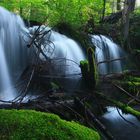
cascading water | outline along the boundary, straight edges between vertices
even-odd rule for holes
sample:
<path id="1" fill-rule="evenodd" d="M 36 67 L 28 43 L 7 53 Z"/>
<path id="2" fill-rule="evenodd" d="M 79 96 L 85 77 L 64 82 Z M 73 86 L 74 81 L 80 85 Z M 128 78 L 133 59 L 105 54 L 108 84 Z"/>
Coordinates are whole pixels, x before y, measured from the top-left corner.
<path id="1" fill-rule="evenodd" d="M 49 36 L 48 34 L 40 41 L 42 41 L 44 45 L 46 40 L 47 42 L 49 37 L 50 42 L 54 42 L 51 44 L 49 44 L 51 47 L 52 49 L 54 45 L 55 47 L 53 53 L 47 53 L 49 52 L 47 49 L 46 53 L 47 51 L 46 55 L 50 58 L 54 59 L 56 58 L 58 63 L 62 66 L 71 66 L 73 67 L 63 69 L 65 68 L 64 67 L 61 69 L 63 74 L 65 69 L 66 74 L 73 73 L 76 69 L 79 73 L 80 69 L 76 65 L 75 69 L 74 66 L 71 64 L 73 63 L 69 64 L 67 63 L 71 62 L 66 60 L 71 60 L 79 64 L 80 60 L 84 60 L 86 57 L 81 48 L 78 44 L 71 39 L 65 36 L 54 31 L 53 30 Z M 122 70 L 122 60 L 120 59 L 124 58 L 124 53 L 122 49 L 110 39 L 105 36 L 101 35 L 91 35 L 93 44 L 96 46 L 95 51 L 96 59 L 97 63 L 101 63 L 99 65 L 98 67 L 100 74 L 107 74 L 117 72 L 121 72 Z M 46 32 L 51 29 L 42 25 L 40 29 L 42 35 L 43 32 Z M 30 34 L 34 34 L 38 27 L 37 26 L 29 29 L 30 33 Z M 44 58 L 41 54 L 40 58 L 43 60 Z M 58 73 L 58 67 L 54 67 L 56 68 L 56 72 Z M 63 61 L 58 58 L 65 58 Z M 49 48 L 47 47 L 41 47 L 44 48 Z M 66 65 L 65 62 L 65 61 L 67 61 Z M 101 62 L 105 61 L 102 64 Z M 47 45 L 45 46 L 49 45 L 46 43 Z"/>
<path id="2" fill-rule="evenodd" d="M 66 36 L 51 30 L 51 32 L 46 34 L 41 40 L 37 38 L 37 42 L 38 44 L 38 40 L 40 40 L 39 43 L 40 44 L 43 51 L 51 63 L 49 64 L 48 65 L 47 69 L 48 73 L 44 73 L 46 74 L 43 76 L 49 75 L 49 77 L 51 76 L 55 78 L 57 77 L 56 81 L 63 86 L 63 88 L 67 90 L 67 92 L 73 93 L 72 91 L 77 88 L 78 89 L 80 85 L 81 77 L 81 71 L 79 65 L 81 60 L 85 60 L 86 58 L 80 46 L 73 40 L 67 37 Z M 51 29 L 42 25 L 39 30 L 39 32 L 42 36 L 42 34 L 49 31 Z M 35 27 L 29 28 L 30 34 L 32 37 L 38 28 L 36 25 Z M 40 58 L 42 61 L 46 61 L 46 58 L 41 54 L 40 53 Z"/>
<path id="3" fill-rule="evenodd" d="M 12 98 L 16 96 L 16 91 L 12 88 L 13 84 L 26 67 L 29 61 L 28 56 L 30 55 L 30 59 L 31 59 L 32 55 L 29 50 L 26 46 L 29 43 L 33 36 L 34 32 L 38 27 L 34 27 L 27 29 L 26 28 L 22 19 L 18 16 L 12 13 L 1 7 L 0 8 L 0 19 L 1 17 L 0 24 L 0 54 L 1 52 L 0 61 L 0 74 L 0 99 L 7 100 L 14 99 Z M 85 59 L 83 52 L 80 48 L 78 44 L 74 41 L 59 33 L 52 31 L 49 40 L 54 43 L 53 44 L 55 47 L 53 51 L 53 53 L 49 50 L 45 50 L 45 49 L 49 49 L 52 47 L 46 47 L 43 49 L 44 53 L 47 52 L 46 54 L 49 59 L 53 59 L 54 63 L 52 64 L 56 65 L 50 70 L 52 74 L 56 74 L 56 70 L 59 75 L 66 74 L 71 74 L 80 73 L 80 69 L 77 65 L 80 61 L 81 60 Z M 47 42 L 48 44 L 48 34 L 43 38 L 42 43 L 43 43 Z M 43 31 L 49 31 L 47 30 L 50 29 L 45 27 L 45 30 L 43 28 Z M 40 57 L 44 62 L 44 59 L 42 55 L 40 55 Z M 51 43 L 49 45 L 53 47 Z M 75 66 L 71 65 L 75 63 Z M 53 72 L 53 68 L 54 70 L 55 68 L 54 73 Z M 44 26 L 41 27 L 44 28 Z"/>
<path id="4" fill-rule="evenodd" d="M 41 41 L 43 46 L 42 48 L 47 57 L 52 60 L 54 65 L 53 66 L 55 74 L 60 75 L 64 75 L 64 73 L 68 75 L 69 74 L 75 74 L 80 73 L 80 69 L 79 65 L 80 61 L 85 59 L 85 57 L 84 53 L 79 45 L 73 40 L 69 38 L 64 35 L 61 34 L 54 31 L 51 31 L 50 34 L 46 34 Z M 41 26 L 39 31 L 41 35 L 42 34 L 49 31 L 50 29 L 49 27 Z M 33 35 L 37 29 L 38 27 L 39 26 L 34 26 L 36 27 L 29 28 L 30 34 Z M 40 55 L 41 60 L 44 60 L 45 62 L 45 59 L 43 55 Z M 47 43 L 50 42 L 49 44 Z M 49 42 L 48 40 L 49 38 Z M 52 69 L 51 70 L 52 72 Z"/>
<path id="5" fill-rule="evenodd" d="M 13 79 L 17 79 L 22 72 L 28 64 L 29 60 L 28 56 L 32 57 L 32 51 L 28 51 L 31 49 L 27 49 L 26 45 L 29 44 L 38 27 L 38 25 L 28 29 L 24 26 L 23 20 L 18 16 L 8 11 L 1 7 L 0 8 L 0 19 L 1 17 L 0 24 L 0 99 L 6 99 L 6 100 L 11 99 L 16 91 L 12 90 L 7 91 L 13 84 Z M 45 34 L 41 40 L 36 39 L 37 44 L 40 45 L 48 59 L 53 62 L 49 67 L 52 75 L 66 75 L 79 74 L 81 72 L 79 66 L 79 61 L 86 59 L 86 57 L 80 46 L 73 40 L 65 36 L 54 31 L 51 31 L 50 34 Z M 105 36 L 99 36 L 93 35 L 92 40 L 96 47 L 96 56 L 97 62 L 114 59 L 120 58 L 122 51 L 118 47 L 118 46 Z M 122 70 L 120 61 L 115 61 L 108 63 L 103 63 L 99 65 L 99 71 L 101 74 L 105 74 L 113 72 L 118 72 Z M 42 25 L 40 29 L 40 34 L 47 32 L 51 29 Z M 44 56 L 40 54 L 41 61 L 45 61 Z M 78 78 L 75 75 L 74 78 Z M 73 83 L 73 81 L 72 81 L 68 83 Z M 5 93 L 6 90 L 8 93 Z M 76 83 L 73 84 L 76 85 Z M 5 94 L 5 98 L 4 97 Z"/>
<path id="6" fill-rule="evenodd" d="M 55 50 L 52 56 L 52 58 L 58 58 L 59 61 L 59 58 L 64 58 L 64 61 L 60 60 L 62 64 L 63 63 L 65 67 L 63 70 L 62 68 L 62 74 L 64 69 L 65 70 L 65 74 L 74 74 L 82 72 L 80 71 L 80 67 L 78 66 L 80 63 L 80 61 L 85 59 L 85 56 L 80 46 L 73 40 L 67 37 L 66 36 L 53 31 L 51 35 L 51 38 L 50 38 L 53 42 L 55 46 Z"/>
<path id="7" fill-rule="evenodd" d="M 5 56 L 4 51 L 3 45 L 1 43 L 1 39 L 0 42 L 0 61 L 1 59 L 0 66 L 1 70 L 0 68 L 1 72 L 0 70 L 0 83 L 1 87 L 0 92 L 4 92 L 3 95 L 0 96 L 0 97 L 3 96 L 2 99 L 6 99 L 4 98 L 8 99 L 12 99 L 13 97 L 14 91 L 11 89 L 12 85 L 8 70 Z M 9 98 L 6 98 L 7 97 Z"/>
<path id="8" fill-rule="evenodd" d="M 26 61 L 27 57 L 27 50 L 25 49 L 24 48 L 23 42 L 21 40 L 21 31 L 24 33 L 26 29 L 22 20 L 20 17 L 12 13 L 1 7 L 0 8 L 0 99 L 6 100 L 10 100 L 13 99 L 14 95 L 15 93 L 16 95 L 16 90 L 14 90 L 13 85 L 14 80 L 12 79 L 17 79 L 20 74 L 23 70 L 28 61 Z"/>
<path id="9" fill-rule="evenodd" d="M 122 71 L 122 59 L 123 59 L 125 55 L 122 49 L 110 39 L 105 36 L 101 35 L 92 35 L 91 38 L 92 36 L 92 41 L 96 47 L 95 50 L 95 55 L 97 63 L 101 63 L 98 66 L 98 67 L 100 74 L 106 74 L 120 72 Z M 102 63 L 99 62 L 104 62 Z"/>

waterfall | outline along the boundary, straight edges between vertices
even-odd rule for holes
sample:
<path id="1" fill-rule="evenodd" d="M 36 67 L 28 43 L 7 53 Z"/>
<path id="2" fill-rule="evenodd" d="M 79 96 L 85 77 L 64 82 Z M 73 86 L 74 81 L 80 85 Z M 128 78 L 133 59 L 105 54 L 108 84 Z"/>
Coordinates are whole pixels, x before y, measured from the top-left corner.
<path id="1" fill-rule="evenodd" d="M 53 65 L 53 69 L 51 69 L 51 73 L 55 74 L 60 75 L 76 74 L 81 73 L 79 65 L 81 60 L 83 60 L 86 58 L 84 53 L 78 43 L 77 43 L 73 40 L 64 35 L 59 33 L 52 30 L 51 31 L 51 32 L 45 35 L 41 41 L 39 42 L 42 46 L 43 51 L 50 60 L 51 58 Z M 50 30 L 50 28 L 49 27 L 41 26 L 39 30 L 40 34 L 42 34 Z M 38 27 L 39 26 L 36 26 L 29 28 L 29 31 L 31 35 L 33 35 L 37 29 Z M 40 54 L 40 59 L 44 61 L 46 61 L 45 60 L 44 56 Z M 51 43 L 48 43 L 49 42 Z"/>
<path id="2" fill-rule="evenodd" d="M 86 57 L 81 48 L 75 41 L 61 34 L 54 31 L 51 31 L 50 34 L 45 35 L 41 41 L 43 46 L 42 49 L 45 48 L 44 50 L 43 50 L 48 57 L 48 58 L 58 61 L 56 62 L 55 62 L 53 66 L 56 65 L 56 63 L 60 65 L 55 66 L 56 72 L 57 74 L 60 73 L 64 74 L 64 70 L 66 74 L 80 72 L 80 68 L 76 66 L 73 65 L 76 63 L 71 63 L 70 65 L 70 62 L 75 62 L 79 64 L 80 61 L 86 59 Z M 105 74 L 120 72 L 123 70 L 122 67 L 122 60 L 124 56 L 124 53 L 122 49 L 110 39 L 105 36 L 101 35 L 91 35 L 93 44 L 96 46 L 95 51 L 96 58 L 97 63 L 100 63 L 98 66 L 99 73 L 104 75 Z M 50 30 L 50 28 L 49 27 L 41 26 L 39 30 L 40 33 L 42 34 Z M 39 26 L 35 26 L 31 28 L 29 28 L 29 31 L 32 36 L 33 35 L 37 29 L 38 27 Z M 40 57 L 42 60 L 46 60 L 45 59 L 42 54 Z M 57 68 L 61 65 L 61 72 L 59 71 L 58 73 L 58 69 L 60 70 L 60 68 Z M 54 51 L 50 50 L 50 48 L 53 48 L 54 46 Z M 51 43 L 48 44 L 48 37 Z M 63 61 L 59 58 L 65 58 Z M 101 63 L 103 61 L 107 61 L 103 63 Z M 64 66 L 70 66 L 66 68 Z M 68 61 L 67 60 L 71 60 L 73 61 Z M 67 61 L 67 62 L 65 64 L 65 61 Z"/>
<path id="3" fill-rule="evenodd" d="M 40 46 L 47 57 L 49 59 L 46 61 L 46 57 L 43 56 L 45 55 L 40 54 L 40 59 L 46 63 L 47 62 L 50 62 L 45 66 L 47 67 L 46 71 L 42 77 L 51 77 L 55 78 L 53 80 L 58 82 L 59 84 L 60 85 L 70 93 L 74 93 L 73 91 L 80 88 L 81 78 L 81 70 L 79 66 L 81 60 L 85 60 L 87 58 L 86 57 L 83 51 L 77 42 L 71 39 L 64 35 L 59 33 L 52 30 L 50 32 L 50 28 L 45 26 L 41 26 L 40 28 L 37 26 L 36 26 L 29 28 L 30 37 L 31 36 L 33 36 L 37 30 L 38 28 L 38 33 L 36 33 L 41 35 L 47 33 L 47 34 L 43 36 L 43 38 L 40 36 L 39 35 L 36 39 L 36 44 L 42 45 Z"/>
<path id="4" fill-rule="evenodd" d="M 3 45 L 1 43 L 1 39 L 0 42 L 0 61 L 1 59 L 0 64 L 0 69 L 1 67 L 0 72 L 0 92 L 6 92 L 2 95 L 0 95 L 0 97 L 3 96 L 2 99 L 5 99 L 5 96 L 9 98 L 6 99 L 11 99 L 13 98 L 14 90 L 11 89 L 12 85 L 8 70 L 5 56 L 4 51 Z"/>
<path id="5" fill-rule="evenodd" d="M 0 65 L 0 99 L 8 100 L 14 98 L 17 91 L 13 87 L 14 82 L 15 82 L 23 71 L 27 66 L 27 65 L 31 63 L 33 55 L 32 54 L 32 49 L 27 49 L 27 44 L 30 44 L 38 26 L 35 26 L 27 29 L 24 24 L 23 20 L 17 15 L 12 13 L 1 7 L 0 8 Z M 67 76 L 72 74 L 74 78 L 80 80 L 74 75 L 82 73 L 79 66 L 80 61 L 86 59 L 85 55 L 78 43 L 71 39 L 66 36 L 51 30 L 50 28 L 45 26 L 41 26 L 39 30 L 41 36 L 43 33 L 43 38 L 39 38 L 39 37 L 35 40 L 38 45 L 40 45 L 43 51 L 47 57 L 49 62 L 52 64 L 47 65 L 47 70 L 49 70 L 49 75 L 61 76 L 63 75 Z M 106 37 L 101 35 L 100 36 L 92 35 L 92 41 L 96 47 L 95 51 L 97 63 L 108 60 L 116 59 L 120 58 L 123 52 L 113 41 Z M 114 72 L 118 72 L 122 71 L 122 65 L 120 60 L 116 60 L 118 61 L 113 61 L 106 63 L 99 64 L 99 71 L 101 74 L 105 74 Z M 46 62 L 46 58 L 41 54 L 39 54 L 40 60 Z M 78 82 L 71 81 L 67 84 L 73 84 L 74 87 Z M 33 46 L 34 52 L 38 50 Z M 49 34 L 47 32 L 50 30 Z"/>
<path id="6" fill-rule="evenodd" d="M 85 59 L 85 55 L 80 46 L 73 40 L 69 38 L 64 35 L 58 33 L 54 31 L 53 30 L 51 36 L 50 40 L 53 41 L 53 42 L 55 46 L 55 50 L 52 56 L 50 57 L 53 58 L 58 58 L 59 61 L 59 58 L 64 58 L 63 62 L 61 59 L 61 63 L 64 63 L 65 64 L 63 68 L 62 69 L 62 74 L 64 69 L 66 75 L 67 74 L 72 74 L 81 73 L 80 66 L 79 68 L 80 61 Z"/>
<path id="7" fill-rule="evenodd" d="M 33 35 L 38 27 L 37 26 L 27 29 L 24 24 L 23 20 L 17 15 L 8 11 L 0 6 L 0 61 L 0 99 L 6 100 L 10 100 L 14 98 L 15 97 L 17 93 L 13 86 L 14 86 L 14 83 L 29 63 L 29 60 L 32 59 L 32 52 L 27 49 L 27 44 L 29 44 L 32 39 Z M 41 41 L 42 44 L 40 44 L 44 52 L 52 63 L 52 65 L 49 65 L 48 69 L 50 69 L 50 74 L 55 75 L 79 74 L 81 72 L 79 66 L 79 61 L 85 59 L 85 56 L 83 52 L 77 43 L 73 40 L 65 36 L 54 31 L 51 31 L 51 35 L 47 34 L 45 35 Z M 43 26 L 42 25 L 41 30 L 45 32 L 49 30 L 50 28 Z M 43 62 L 44 61 L 44 57 L 40 54 L 40 58 Z M 48 44 L 48 38 L 52 43 Z M 40 43 L 39 41 L 38 44 Z"/>
<path id="8" fill-rule="evenodd" d="M 26 29 L 22 20 L 20 17 L 12 13 L 1 7 L 0 8 L 0 99 L 6 100 L 10 100 L 13 99 L 14 95 L 16 94 L 16 90 L 14 90 L 13 84 L 18 78 L 21 73 L 26 66 L 28 61 L 27 60 L 27 49 L 25 49 L 25 44 L 21 35 L 28 32 Z"/>
<path id="9" fill-rule="evenodd" d="M 115 43 L 112 40 L 105 36 L 101 35 L 92 35 L 91 38 L 92 36 L 92 41 L 95 46 L 96 46 L 95 51 L 95 55 L 97 63 L 99 63 L 98 68 L 100 74 L 106 74 L 120 72 L 123 70 L 122 65 L 123 60 L 125 55 L 124 51 Z M 100 63 L 101 62 L 103 62 L 104 60 L 104 63 Z"/>

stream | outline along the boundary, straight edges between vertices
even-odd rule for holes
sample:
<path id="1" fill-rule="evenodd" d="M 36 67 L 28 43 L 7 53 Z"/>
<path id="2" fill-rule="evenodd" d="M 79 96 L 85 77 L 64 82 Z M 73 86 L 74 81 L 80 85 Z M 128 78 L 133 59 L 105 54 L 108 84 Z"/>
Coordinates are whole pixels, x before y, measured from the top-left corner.
<path id="1" fill-rule="evenodd" d="M 132 115 L 128 114 L 123 114 L 121 110 L 119 108 L 117 112 L 117 109 L 114 107 L 107 107 L 107 111 L 101 118 L 101 120 L 103 123 L 111 133 L 116 139 L 117 140 L 140 140 L 140 122 L 137 118 Z M 131 122 L 129 123 L 125 121 L 124 120 L 119 114 L 118 111 L 119 111 L 122 116 L 128 121 Z M 134 124 L 129 124 L 132 123 Z"/>

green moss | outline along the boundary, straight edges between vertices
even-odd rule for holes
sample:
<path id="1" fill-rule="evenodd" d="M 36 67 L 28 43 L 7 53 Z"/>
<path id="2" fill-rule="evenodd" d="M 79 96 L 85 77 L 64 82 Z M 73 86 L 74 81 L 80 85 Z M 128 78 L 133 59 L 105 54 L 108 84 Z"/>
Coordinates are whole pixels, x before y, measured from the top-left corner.
<path id="1" fill-rule="evenodd" d="M 74 122 L 69 122 L 61 119 L 57 116 L 53 114 L 44 113 L 28 110 L 19 110 L 21 111 L 15 110 L 0 110 L 0 140 L 69 140 L 73 139 L 74 140 L 97 140 L 101 139 L 97 132 L 94 131 L 90 129 L 80 125 Z"/>
<path id="2" fill-rule="evenodd" d="M 89 69 L 89 75 L 91 82 L 92 80 L 93 88 L 97 85 L 98 77 L 97 68 L 95 62 L 95 58 L 94 51 L 90 46 L 88 49 L 88 55 Z"/>
<path id="3" fill-rule="evenodd" d="M 140 86 L 140 82 L 127 81 L 123 81 L 125 82 L 119 82 L 120 84 L 130 86 L 128 87 L 133 86 Z"/>
<path id="4" fill-rule="evenodd" d="M 133 94 L 134 93 L 135 93 L 139 92 L 140 88 L 140 78 L 138 77 L 129 76 L 125 76 L 123 80 L 122 78 L 122 81 L 116 81 L 120 86 L 121 84 L 121 88 L 122 87 L 127 91 Z"/>
<path id="5" fill-rule="evenodd" d="M 81 69 L 82 73 L 82 75 L 85 81 L 86 81 L 86 85 L 91 89 L 95 89 L 96 84 L 97 86 L 98 78 L 97 67 L 96 67 L 94 55 L 94 51 L 90 46 L 87 51 L 88 51 L 88 60 L 81 61 L 80 64 Z"/>
<path id="6" fill-rule="evenodd" d="M 136 53 L 140 54 L 140 50 L 138 49 L 134 49 L 133 52 Z"/>
<path id="7" fill-rule="evenodd" d="M 80 61 L 80 66 L 83 78 L 85 79 L 83 80 L 88 80 L 88 77 L 89 65 L 87 60 L 84 60 Z"/>
<path id="8" fill-rule="evenodd" d="M 128 79 L 130 81 L 136 82 L 140 82 L 140 77 L 135 77 L 129 76 Z"/>
<path id="9" fill-rule="evenodd" d="M 112 100 L 112 104 L 113 103 L 118 107 L 121 109 L 122 109 L 123 112 L 132 114 L 133 115 L 137 117 L 138 118 L 140 118 L 140 112 L 127 105 L 117 101 Z"/>
<path id="10" fill-rule="evenodd" d="M 128 113 L 133 115 L 137 117 L 139 120 L 140 118 L 140 112 L 125 104 L 119 101 L 117 101 L 106 96 L 100 93 L 97 93 L 97 95 L 98 95 L 102 98 L 110 102 L 117 107 L 121 109 L 124 113 Z"/>

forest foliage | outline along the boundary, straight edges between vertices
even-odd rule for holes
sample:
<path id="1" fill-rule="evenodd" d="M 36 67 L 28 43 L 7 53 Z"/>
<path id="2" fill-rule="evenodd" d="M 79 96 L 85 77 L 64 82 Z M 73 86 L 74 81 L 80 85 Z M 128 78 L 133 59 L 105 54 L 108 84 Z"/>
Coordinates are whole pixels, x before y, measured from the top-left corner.
<path id="1" fill-rule="evenodd" d="M 21 15 L 24 19 L 29 20 L 37 21 L 42 23 L 43 21 L 44 23 L 44 19 L 47 19 L 47 24 L 51 25 L 52 26 L 57 24 L 58 23 L 63 22 L 72 24 L 74 26 L 80 26 L 86 23 L 88 20 L 92 18 L 95 22 L 97 22 L 101 20 L 104 6 L 104 1 L 102 0 L 29 0 L 1 0 L 0 3 L 0 5 L 8 9 L 9 10 Z M 114 11 L 114 8 L 112 8 L 113 3 L 112 5 L 113 0 L 110 0 L 106 2 L 106 12 L 105 10 L 106 15 Z"/>
<path id="2" fill-rule="evenodd" d="M 132 43 L 133 46 L 137 46 L 139 45 L 139 41 L 137 41 L 140 35 L 139 21 L 140 13 L 140 8 L 135 6 L 135 10 L 128 11 L 130 10 L 128 9 L 134 8 L 131 3 L 135 3 L 136 6 L 138 2 L 140 6 L 139 0 L 29 0 L 1 0 L 0 2 L 0 6 L 2 6 L 11 11 L 17 14 L 20 14 L 23 19 L 27 21 L 31 21 L 39 23 L 48 25 L 52 27 L 59 24 L 60 23 L 65 23 L 69 25 L 74 29 L 82 29 L 83 31 L 87 31 L 93 33 L 95 32 L 94 25 L 99 25 L 100 30 L 102 27 L 104 31 L 98 32 L 101 34 L 107 34 L 107 36 L 109 32 L 109 36 L 114 37 L 115 35 L 115 39 L 120 41 L 119 42 L 120 44 L 124 44 L 128 41 L 128 37 L 130 36 L 130 40 L 132 40 L 132 42 L 136 42 L 137 43 Z M 109 23 L 102 24 L 102 20 L 104 19 L 113 13 L 116 13 L 121 11 L 122 13 L 122 18 L 114 22 L 107 24 Z M 133 23 L 129 20 L 131 17 L 131 15 L 134 20 Z M 129 6 L 128 6 L 127 2 L 130 2 Z M 114 36 L 110 35 L 114 33 Z M 130 26 L 129 24 L 130 21 Z"/>

